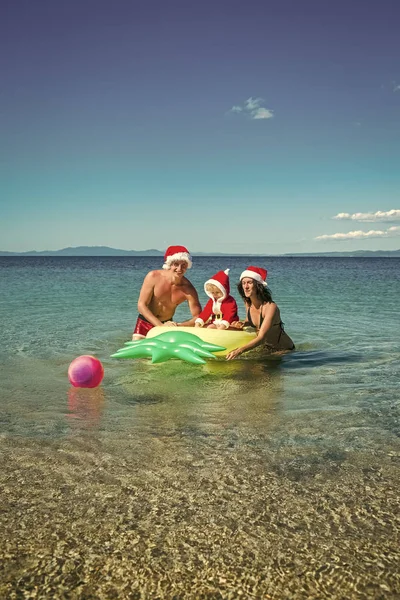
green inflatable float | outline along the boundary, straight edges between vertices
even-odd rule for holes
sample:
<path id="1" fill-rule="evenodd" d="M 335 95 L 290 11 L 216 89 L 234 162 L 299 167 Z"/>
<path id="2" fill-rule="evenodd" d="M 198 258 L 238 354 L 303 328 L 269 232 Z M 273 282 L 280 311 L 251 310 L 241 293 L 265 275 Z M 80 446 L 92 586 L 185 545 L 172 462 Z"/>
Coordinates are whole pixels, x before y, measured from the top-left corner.
<path id="1" fill-rule="evenodd" d="M 243 346 L 256 337 L 255 332 L 200 328 L 190 328 L 190 333 L 186 330 L 164 326 L 159 326 L 150 330 L 146 337 L 140 340 L 126 342 L 125 346 L 112 355 L 113 358 L 123 358 L 130 359 L 151 357 L 151 363 L 161 363 L 173 358 L 177 358 L 193 364 L 205 364 L 205 358 L 215 358 L 215 356 L 225 356 L 233 349 Z"/>

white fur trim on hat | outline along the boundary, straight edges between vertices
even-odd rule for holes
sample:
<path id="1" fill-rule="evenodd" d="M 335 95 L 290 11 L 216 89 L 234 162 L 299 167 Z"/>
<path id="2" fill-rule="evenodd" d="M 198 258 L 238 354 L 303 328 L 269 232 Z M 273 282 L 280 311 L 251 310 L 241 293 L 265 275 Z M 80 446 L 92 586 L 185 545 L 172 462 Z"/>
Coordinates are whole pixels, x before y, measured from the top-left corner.
<path id="1" fill-rule="evenodd" d="M 262 279 L 262 278 L 259 274 L 254 271 L 250 270 L 247 270 L 243 271 L 240 277 L 240 281 L 242 281 L 242 279 L 246 277 L 251 278 L 262 284 L 263 286 L 268 287 L 268 285 L 266 281 Z"/>
<path id="2" fill-rule="evenodd" d="M 192 268 L 192 263 L 191 258 L 189 254 L 184 252 L 181 252 L 168 256 L 162 268 L 167 270 L 170 269 L 173 262 L 181 261 L 185 261 L 188 265 L 188 269 Z"/>

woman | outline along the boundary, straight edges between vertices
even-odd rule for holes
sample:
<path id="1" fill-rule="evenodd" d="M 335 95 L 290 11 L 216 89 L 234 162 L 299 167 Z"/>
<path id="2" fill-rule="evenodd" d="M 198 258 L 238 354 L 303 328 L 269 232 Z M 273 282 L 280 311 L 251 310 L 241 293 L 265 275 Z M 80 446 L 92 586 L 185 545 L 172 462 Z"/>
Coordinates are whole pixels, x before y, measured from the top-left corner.
<path id="1" fill-rule="evenodd" d="M 246 320 L 244 324 L 240 322 L 236 325 L 237 329 L 246 326 L 254 327 L 257 331 L 257 337 L 244 346 L 231 351 L 226 357 L 229 360 L 236 358 L 242 354 L 263 344 L 274 351 L 283 350 L 294 350 L 294 343 L 284 330 L 278 306 L 273 302 L 271 294 L 266 283 L 267 271 L 259 267 L 251 266 L 242 272 L 238 286 L 238 291 L 244 300 L 247 311 Z"/>

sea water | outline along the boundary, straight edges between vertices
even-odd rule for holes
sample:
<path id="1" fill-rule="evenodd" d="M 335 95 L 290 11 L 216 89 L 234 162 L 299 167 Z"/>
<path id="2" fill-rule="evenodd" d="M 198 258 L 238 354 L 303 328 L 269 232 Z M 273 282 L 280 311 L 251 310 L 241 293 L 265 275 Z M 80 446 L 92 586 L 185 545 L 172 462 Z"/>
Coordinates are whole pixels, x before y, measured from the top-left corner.
<path id="1" fill-rule="evenodd" d="M 243 269 L 254 263 L 268 269 L 268 283 L 296 351 L 283 356 L 258 357 L 247 354 L 234 361 L 216 359 L 199 366 L 173 360 L 152 366 L 148 360 L 119 360 L 109 357 L 130 338 L 137 316 L 137 297 L 146 272 L 162 265 L 157 257 L 0 257 L 1 346 L 0 443 L 3 458 L 0 597 L 148 598 L 249 597 L 272 598 L 395 598 L 399 592 L 399 477 L 400 267 L 399 258 L 245 257 L 194 257 L 194 266 L 187 274 L 205 305 L 204 282 L 219 270 L 230 268 L 231 291 L 238 301 L 240 317 L 246 315 L 235 286 Z M 71 388 L 66 375 L 70 362 L 81 354 L 93 354 L 101 360 L 106 371 L 102 385 L 94 390 Z M 190 317 L 186 305 L 176 310 L 177 321 Z"/>

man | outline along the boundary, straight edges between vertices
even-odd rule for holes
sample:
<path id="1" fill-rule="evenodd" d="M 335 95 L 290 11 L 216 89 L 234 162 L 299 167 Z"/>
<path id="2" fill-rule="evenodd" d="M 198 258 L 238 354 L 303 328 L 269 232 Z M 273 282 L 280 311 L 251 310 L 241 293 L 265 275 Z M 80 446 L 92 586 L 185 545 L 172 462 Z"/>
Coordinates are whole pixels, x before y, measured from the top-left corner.
<path id="1" fill-rule="evenodd" d="M 145 337 L 151 328 L 162 325 L 173 326 L 192 326 L 201 311 L 198 295 L 194 287 L 185 276 L 185 271 L 193 265 L 188 250 L 183 246 L 171 246 L 165 251 L 163 270 L 150 271 L 146 276 L 143 282 L 138 301 L 138 308 L 139 314 L 133 334 L 132 339 L 137 340 Z M 192 315 L 191 319 L 179 324 L 172 321 L 177 306 L 187 301 Z"/>

